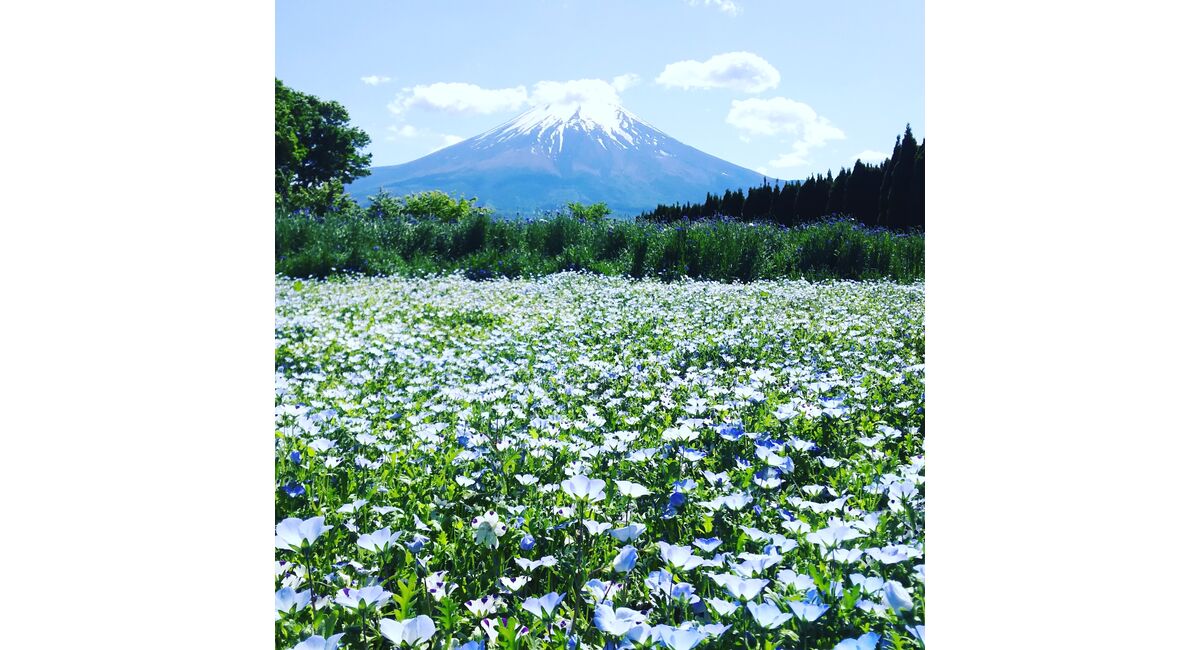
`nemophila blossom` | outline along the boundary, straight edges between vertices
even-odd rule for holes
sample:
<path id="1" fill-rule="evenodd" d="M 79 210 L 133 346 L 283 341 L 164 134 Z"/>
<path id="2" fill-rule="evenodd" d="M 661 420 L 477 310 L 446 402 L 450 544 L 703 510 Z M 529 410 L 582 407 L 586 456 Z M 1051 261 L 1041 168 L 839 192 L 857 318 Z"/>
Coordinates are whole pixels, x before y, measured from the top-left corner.
<path id="1" fill-rule="evenodd" d="M 649 573 L 645 580 L 645 584 L 652 594 L 656 593 L 663 596 L 670 597 L 674 584 L 674 579 L 671 573 L 668 571 L 660 569 Z"/>
<path id="2" fill-rule="evenodd" d="M 739 608 L 739 604 L 716 598 L 708 598 L 704 600 L 708 603 L 708 609 L 720 616 L 728 616 L 734 612 Z"/>
<path id="3" fill-rule="evenodd" d="M 860 587 L 863 594 L 868 595 L 874 595 L 878 593 L 883 589 L 884 581 L 883 577 L 873 576 L 865 576 L 859 573 L 854 573 L 849 576 L 851 584 Z"/>
<path id="4" fill-rule="evenodd" d="M 457 589 L 458 585 L 454 583 L 448 582 L 447 577 L 448 571 L 444 570 L 427 575 L 424 579 L 427 592 L 433 597 L 435 601 L 439 601 L 447 595 Z"/>
<path id="5" fill-rule="evenodd" d="M 575 508 L 571 506 L 561 506 L 553 509 L 552 512 L 557 516 L 561 518 L 568 519 L 575 517 Z"/>
<path id="6" fill-rule="evenodd" d="M 382 586 L 376 585 L 359 589 L 345 588 L 341 589 L 336 593 L 334 601 L 343 606 L 352 609 L 381 607 L 390 601 L 391 592 L 386 591 Z"/>
<path id="7" fill-rule="evenodd" d="M 912 609 L 914 606 L 913 600 L 905 587 L 897 581 L 889 580 L 884 583 L 882 591 L 883 602 L 895 613 Z"/>
<path id="8" fill-rule="evenodd" d="M 528 551 L 533 549 L 535 545 L 535 540 L 533 536 L 527 533 L 520 539 L 519 546 L 522 551 Z"/>
<path id="9" fill-rule="evenodd" d="M 865 551 L 868 556 L 882 564 L 888 565 L 903 562 L 914 557 L 918 557 L 922 554 L 918 549 L 904 545 L 891 545 L 881 548 L 869 548 Z"/>
<path id="10" fill-rule="evenodd" d="M 499 618 L 484 618 L 480 623 L 480 627 L 488 636 L 490 640 L 494 642 L 498 639 L 501 628 L 512 629 L 515 634 L 515 637 L 519 638 L 526 635 L 530 632 L 528 627 L 520 624 L 515 618 L 507 617 L 501 617 Z"/>
<path id="11" fill-rule="evenodd" d="M 555 609 L 563 599 L 565 597 L 555 592 L 551 592 L 539 598 L 529 597 L 522 604 L 523 609 L 540 618 L 548 618 L 552 616 Z"/>
<path id="12" fill-rule="evenodd" d="M 646 525 L 634 522 L 624 527 L 611 529 L 607 531 L 609 535 L 620 541 L 627 542 L 635 539 L 641 535 L 646 529 Z"/>
<path id="13" fill-rule="evenodd" d="M 670 650 L 692 650 L 707 636 L 698 630 L 672 627 L 663 625 L 653 627 L 653 633 L 664 646 Z"/>
<path id="14" fill-rule="evenodd" d="M 880 603 L 865 599 L 860 599 L 855 602 L 855 607 L 867 613 L 877 617 L 886 617 L 890 611 L 888 607 Z"/>
<path id="15" fill-rule="evenodd" d="M 633 569 L 637 561 L 637 551 L 633 546 L 625 545 L 618 553 L 612 564 L 614 570 L 621 573 L 628 573 Z"/>
<path id="16" fill-rule="evenodd" d="M 815 586 L 815 582 L 809 575 L 798 573 L 791 569 L 781 569 L 776 576 L 777 581 L 785 585 L 794 590 L 801 592 L 806 592 Z"/>
<path id="17" fill-rule="evenodd" d="M 301 451 L 292 451 L 288 456 L 289 460 L 295 464 L 299 465 L 302 461 Z"/>
<path id="18" fill-rule="evenodd" d="M 703 562 L 705 558 L 695 556 L 690 548 L 685 546 L 676 546 L 660 541 L 658 545 L 660 549 L 660 555 L 666 564 L 678 570 L 687 571 L 695 568 Z"/>
<path id="19" fill-rule="evenodd" d="M 410 542 L 405 543 L 406 548 L 412 553 L 415 554 L 421 551 L 427 543 L 428 544 L 432 539 L 418 533 L 414 533 L 413 538 Z"/>
<path id="20" fill-rule="evenodd" d="M 507 527 L 499 518 L 495 511 L 489 511 L 483 515 L 475 517 L 470 521 L 474 531 L 474 540 L 476 544 L 496 549 L 499 545 L 498 538 L 503 536 L 507 532 Z"/>
<path id="21" fill-rule="evenodd" d="M 493 614 L 500 603 L 498 598 L 490 596 L 486 596 L 475 600 L 468 600 L 463 604 L 471 613 L 477 617 Z"/>
<path id="22" fill-rule="evenodd" d="M 761 627 L 768 629 L 773 629 L 778 627 L 790 619 L 792 615 L 779 610 L 777 606 L 769 601 L 761 603 L 750 602 L 746 604 L 746 609 L 751 615 L 754 621 Z"/>
<path id="23" fill-rule="evenodd" d="M 745 433 L 743 426 L 739 423 L 732 423 L 730 424 L 724 424 L 716 426 L 715 429 L 720 437 L 728 441 L 735 441 L 742 437 Z"/>
<path id="24" fill-rule="evenodd" d="M 605 491 L 606 483 L 602 480 L 591 479 L 583 475 L 576 475 L 570 479 L 562 481 L 560 485 L 564 493 L 573 498 L 590 502 L 596 502 L 602 500 Z"/>
<path id="25" fill-rule="evenodd" d="M 414 647 L 419 647 L 427 643 L 437 631 L 433 620 L 425 615 L 420 615 L 414 618 L 398 621 L 391 619 L 382 619 L 379 623 L 380 632 L 386 639 L 396 646 L 403 647 L 407 646 Z"/>
<path id="26" fill-rule="evenodd" d="M 863 550 L 859 549 L 834 549 L 829 552 L 829 557 L 836 562 L 844 564 L 851 564 L 857 562 L 864 554 Z"/>
<path id="27" fill-rule="evenodd" d="M 356 499 L 349 503 L 342 505 L 336 511 L 341 514 L 349 514 L 354 512 L 363 506 L 367 504 L 367 500 L 363 499 Z"/>
<path id="28" fill-rule="evenodd" d="M 658 448 L 651 448 L 647 449 L 643 449 L 632 452 L 627 457 L 628 460 L 632 462 L 646 462 L 654 458 L 658 452 Z"/>
<path id="29" fill-rule="evenodd" d="M 290 482 L 281 487 L 281 490 L 290 497 L 299 497 L 304 495 L 306 491 L 304 486 L 296 482 Z"/>
<path id="30" fill-rule="evenodd" d="M 583 585 L 583 590 L 588 600 L 594 604 L 608 602 L 623 589 L 623 584 L 609 581 L 604 581 L 593 578 Z"/>
<path id="31" fill-rule="evenodd" d="M 614 482 L 617 484 L 619 493 L 625 496 L 635 499 L 650 494 L 649 490 L 640 484 L 629 481 L 618 480 Z"/>
<path id="32" fill-rule="evenodd" d="M 292 650 L 337 650 L 344 633 L 338 633 L 332 635 L 327 638 L 316 635 L 311 636 L 306 639 L 292 648 Z"/>
<path id="33" fill-rule="evenodd" d="M 731 574 L 710 574 L 711 579 L 726 590 L 726 592 L 736 599 L 744 601 L 753 599 L 771 582 L 767 579 L 755 578 L 745 578 Z"/>
<path id="34" fill-rule="evenodd" d="M 584 520 L 583 523 L 585 528 L 588 533 L 594 535 L 601 534 L 612 527 L 612 523 L 603 522 L 603 523 L 590 520 Z"/>
<path id="35" fill-rule="evenodd" d="M 796 540 L 778 535 L 773 535 L 771 543 L 764 548 L 764 553 L 770 555 L 783 555 L 797 548 L 799 544 Z"/>
<path id="36" fill-rule="evenodd" d="M 284 587 L 277 591 L 275 595 L 276 621 L 280 618 L 280 613 L 290 614 L 300 610 L 307 606 L 311 600 L 311 590 L 306 590 L 298 592 L 291 587 Z"/>
<path id="37" fill-rule="evenodd" d="M 318 516 L 303 520 L 296 518 L 287 518 L 276 525 L 276 548 L 290 550 L 300 550 L 308 548 L 325 532 L 334 527 L 324 525 L 324 517 Z"/>
<path id="38" fill-rule="evenodd" d="M 829 609 L 828 605 L 817 603 L 812 603 L 801 601 L 788 601 L 787 604 L 793 612 L 798 620 L 809 622 L 816 620 Z"/>
<path id="39" fill-rule="evenodd" d="M 739 556 L 742 562 L 734 566 L 735 570 L 742 575 L 749 576 L 754 576 L 764 572 L 768 568 L 772 567 L 782 561 L 782 556 L 778 555 L 773 555 L 755 554 L 747 552 L 743 552 Z"/>
<path id="40" fill-rule="evenodd" d="M 869 632 L 856 638 L 848 638 L 840 641 L 832 650 L 876 650 L 880 639 L 880 635 L 873 632 Z"/>
<path id="41" fill-rule="evenodd" d="M 862 537 L 863 533 L 855 528 L 844 525 L 837 525 L 824 528 L 806 535 L 806 539 L 810 542 L 819 545 L 824 548 L 835 546 L 846 541 Z"/>
<path id="42" fill-rule="evenodd" d="M 368 534 L 359 536 L 356 543 L 359 547 L 372 552 L 381 552 L 391 547 L 400 537 L 402 533 L 399 531 L 393 534 L 389 528 L 385 527 Z"/>
<path id="43" fill-rule="evenodd" d="M 324 438 L 318 438 L 308 442 L 308 447 L 317 453 L 322 453 L 336 447 L 336 443 L 330 439 Z"/>
<path id="44" fill-rule="evenodd" d="M 596 628 L 609 635 L 619 637 L 623 637 L 636 626 L 645 622 L 645 617 L 641 612 L 623 607 L 619 607 L 614 610 L 610 605 L 600 604 L 596 606 L 593 622 Z"/>
<path id="45" fill-rule="evenodd" d="M 524 558 L 514 558 L 514 561 L 526 571 L 531 571 L 539 567 L 554 567 L 557 563 L 557 559 L 553 556 L 544 556 L 537 560 L 528 560 Z"/>
<path id="46" fill-rule="evenodd" d="M 711 552 L 720 546 L 723 541 L 718 538 L 714 537 L 712 538 L 698 538 L 692 541 L 693 545 L 705 552 Z"/>
<path id="47" fill-rule="evenodd" d="M 525 576 L 518 576 L 514 578 L 502 577 L 498 580 L 502 588 L 510 592 L 518 592 L 523 586 L 529 582 L 529 578 Z"/>

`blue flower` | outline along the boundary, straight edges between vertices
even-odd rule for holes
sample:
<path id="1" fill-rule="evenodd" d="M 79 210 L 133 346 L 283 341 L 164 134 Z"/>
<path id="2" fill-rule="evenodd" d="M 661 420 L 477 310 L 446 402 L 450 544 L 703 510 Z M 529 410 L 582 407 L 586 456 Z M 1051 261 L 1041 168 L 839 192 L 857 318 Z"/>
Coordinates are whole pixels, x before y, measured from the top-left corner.
<path id="1" fill-rule="evenodd" d="M 694 490 L 697 486 L 696 482 L 691 479 L 683 479 L 674 483 L 673 486 L 677 492 L 681 492 L 685 493 Z"/>
<path id="2" fill-rule="evenodd" d="M 551 592 L 539 598 L 528 597 L 522 604 L 522 608 L 540 618 L 547 618 L 552 616 L 554 610 L 565 597 L 555 592 Z"/>
<path id="3" fill-rule="evenodd" d="M 535 544 L 535 540 L 533 536 L 529 534 L 525 534 L 521 539 L 519 543 L 520 549 L 524 551 L 528 551 L 534 548 Z"/>
<path id="4" fill-rule="evenodd" d="M 869 632 L 857 638 L 848 638 L 843 640 L 836 645 L 833 650 L 876 650 L 881 635 L 871 632 Z"/>
<path id="5" fill-rule="evenodd" d="M 627 545 L 623 547 L 614 560 L 613 567 L 616 572 L 627 573 L 633 569 L 637 561 L 637 550 L 632 546 Z"/>
<path id="6" fill-rule="evenodd" d="M 605 604 L 599 604 L 596 608 L 593 621 L 596 627 L 606 634 L 619 637 L 626 635 L 634 626 L 644 623 L 646 617 L 638 611 L 622 607 L 615 610 L 610 606 Z"/>
<path id="7" fill-rule="evenodd" d="M 693 545 L 706 552 L 711 552 L 718 548 L 722 542 L 722 540 L 713 536 L 712 538 L 698 538 L 693 541 Z"/>
<path id="8" fill-rule="evenodd" d="M 310 637 L 293 647 L 292 650 L 336 650 L 344 633 L 334 634 L 327 638 L 315 635 Z"/>
<path id="9" fill-rule="evenodd" d="M 405 545 L 411 553 L 415 554 L 422 550 L 426 544 L 430 542 L 430 538 L 418 533 L 414 534 L 413 541 L 405 544 Z"/>
<path id="10" fill-rule="evenodd" d="M 299 497 L 304 495 L 306 490 L 303 485 L 293 481 L 285 485 L 281 488 L 284 493 L 291 497 Z"/>
<path id="11" fill-rule="evenodd" d="M 745 606 L 758 625 L 767 629 L 773 629 L 779 627 L 793 616 L 781 611 L 771 602 L 758 603 L 750 602 Z"/>
<path id="12" fill-rule="evenodd" d="M 677 491 L 672 494 L 669 499 L 669 507 L 673 509 L 681 508 L 685 504 L 687 499 L 686 494 Z"/>
<path id="13" fill-rule="evenodd" d="M 398 621 L 391 619 L 382 619 L 379 624 L 380 633 L 396 646 L 410 645 L 415 647 L 426 643 L 436 632 L 436 628 L 432 619 L 425 615 L 420 615 L 414 618 Z"/>
<path id="14" fill-rule="evenodd" d="M 670 650 L 692 650 L 705 638 L 705 634 L 697 630 L 677 628 L 661 625 L 654 629 L 661 642 Z"/>
<path id="15" fill-rule="evenodd" d="M 301 451 L 292 451 L 288 456 L 289 460 L 295 464 L 299 465 L 301 462 Z"/>

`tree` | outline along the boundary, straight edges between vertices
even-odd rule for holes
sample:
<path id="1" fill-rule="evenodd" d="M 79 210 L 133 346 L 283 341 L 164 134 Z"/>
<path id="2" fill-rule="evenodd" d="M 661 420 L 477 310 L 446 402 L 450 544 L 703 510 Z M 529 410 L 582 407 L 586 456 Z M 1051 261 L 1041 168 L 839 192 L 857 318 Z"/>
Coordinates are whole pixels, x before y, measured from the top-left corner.
<path id="1" fill-rule="evenodd" d="M 611 214 L 611 210 L 604 201 L 589 205 L 578 202 L 568 202 L 565 207 L 572 217 L 581 220 L 592 222 L 602 222 Z"/>
<path id="2" fill-rule="evenodd" d="M 370 138 L 363 130 L 350 126 L 348 112 L 338 103 L 295 91 L 275 79 L 276 160 L 275 187 L 277 205 L 289 210 L 307 207 L 322 211 L 344 202 L 343 185 L 369 173 L 370 155 L 358 151 L 369 144 Z"/>

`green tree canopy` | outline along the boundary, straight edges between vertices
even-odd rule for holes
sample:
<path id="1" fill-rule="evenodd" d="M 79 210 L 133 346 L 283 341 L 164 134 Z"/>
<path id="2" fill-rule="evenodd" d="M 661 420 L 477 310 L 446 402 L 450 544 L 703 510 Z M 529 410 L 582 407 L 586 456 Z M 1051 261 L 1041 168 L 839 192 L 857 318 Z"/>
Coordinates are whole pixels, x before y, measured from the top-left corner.
<path id="1" fill-rule="evenodd" d="M 341 197 L 343 184 L 369 174 L 370 155 L 359 152 L 371 142 L 369 136 L 359 128 L 350 126 L 348 111 L 337 102 L 321 100 L 317 97 L 293 90 L 276 78 L 275 83 L 276 164 L 275 187 L 277 204 L 289 209 L 304 207 L 315 200 L 323 204 Z"/>

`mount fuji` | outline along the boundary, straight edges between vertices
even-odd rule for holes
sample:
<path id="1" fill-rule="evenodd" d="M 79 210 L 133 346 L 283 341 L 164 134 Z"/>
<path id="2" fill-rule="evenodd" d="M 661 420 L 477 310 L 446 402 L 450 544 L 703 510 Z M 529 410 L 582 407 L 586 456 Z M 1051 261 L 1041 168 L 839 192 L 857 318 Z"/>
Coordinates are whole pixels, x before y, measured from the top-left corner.
<path id="1" fill-rule="evenodd" d="M 761 185 L 765 175 L 728 162 L 677 141 L 615 103 L 587 102 L 540 105 L 489 131 L 404 164 L 372 168 L 371 174 L 347 186 L 349 195 L 360 202 L 384 189 L 397 196 L 431 189 L 478 198 L 480 203 L 506 213 L 556 209 L 571 201 L 586 203 L 605 202 L 616 214 L 631 214 L 654 208 L 657 204 L 700 200 L 707 193 Z"/>

